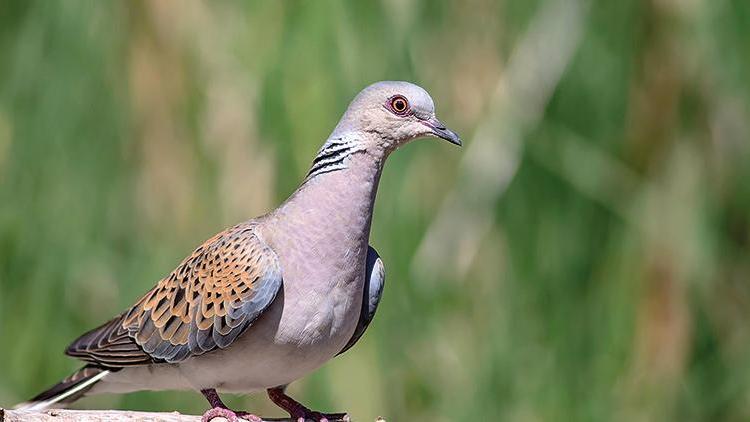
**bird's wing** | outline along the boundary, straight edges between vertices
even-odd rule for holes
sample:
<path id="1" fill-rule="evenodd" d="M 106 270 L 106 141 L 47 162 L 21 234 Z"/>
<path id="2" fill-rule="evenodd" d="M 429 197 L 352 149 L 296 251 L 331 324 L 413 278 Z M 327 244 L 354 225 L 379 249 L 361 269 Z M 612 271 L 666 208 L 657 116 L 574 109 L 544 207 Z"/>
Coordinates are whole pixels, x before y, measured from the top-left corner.
<path id="1" fill-rule="evenodd" d="M 176 362 L 220 348 L 226 348 L 255 321 L 272 302 L 282 284 L 281 268 L 276 254 L 259 236 L 253 223 L 244 223 L 221 232 L 207 241 L 182 262 L 170 275 L 162 280 L 130 309 L 107 323 L 85 334 L 72 343 L 65 352 L 69 355 L 108 367 L 118 367 L 159 362 Z"/>
<path id="2" fill-rule="evenodd" d="M 342 354 L 354 345 L 362 336 L 374 317 L 383 292 L 385 277 L 385 272 L 384 265 L 376 250 L 369 245 L 366 266 L 364 295 L 362 303 L 362 308 L 357 326 L 353 335 L 346 345 L 338 354 Z"/>

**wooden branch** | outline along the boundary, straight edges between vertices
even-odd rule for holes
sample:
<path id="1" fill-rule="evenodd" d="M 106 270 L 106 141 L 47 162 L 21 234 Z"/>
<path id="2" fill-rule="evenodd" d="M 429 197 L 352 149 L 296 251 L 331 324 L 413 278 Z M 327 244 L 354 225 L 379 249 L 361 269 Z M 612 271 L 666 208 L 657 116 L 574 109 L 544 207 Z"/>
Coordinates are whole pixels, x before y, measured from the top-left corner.
<path id="1" fill-rule="evenodd" d="M 110 410 L 66 410 L 54 409 L 40 412 L 4 409 L 0 408 L 0 422 L 102 422 L 107 421 L 136 422 L 201 422 L 201 416 L 183 415 L 177 412 L 166 413 Z M 297 422 L 288 418 L 263 418 L 263 422 Z M 330 422 L 350 422 L 348 415 L 340 419 L 330 420 Z M 224 418 L 216 417 L 211 422 L 229 422 Z M 377 421 L 386 422 L 381 417 Z M 239 420 L 245 422 L 244 418 Z"/>

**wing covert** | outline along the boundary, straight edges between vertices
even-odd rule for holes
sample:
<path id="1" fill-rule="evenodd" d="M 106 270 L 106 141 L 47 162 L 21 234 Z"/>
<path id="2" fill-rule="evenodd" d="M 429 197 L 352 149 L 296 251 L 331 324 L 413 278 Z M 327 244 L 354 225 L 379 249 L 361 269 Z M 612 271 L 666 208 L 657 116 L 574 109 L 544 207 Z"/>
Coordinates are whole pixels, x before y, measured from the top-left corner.
<path id="1" fill-rule="evenodd" d="M 131 309 L 106 324 L 80 337 L 66 351 L 69 355 L 108 366 L 124 366 L 154 362 L 178 362 L 190 357 L 227 347 L 252 324 L 273 301 L 282 284 L 281 268 L 275 253 L 262 239 L 256 231 L 256 224 L 244 223 L 221 232 L 201 245 L 168 276 L 159 281 L 156 287 L 143 296 Z"/>
<path id="2" fill-rule="evenodd" d="M 373 319 L 382 296 L 385 279 L 385 269 L 383 263 L 375 249 L 368 245 L 368 252 L 366 264 L 365 282 L 365 286 L 363 294 L 362 307 L 358 323 L 352 337 L 344 347 L 338 354 L 342 354 L 354 345 L 362 336 Z"/>

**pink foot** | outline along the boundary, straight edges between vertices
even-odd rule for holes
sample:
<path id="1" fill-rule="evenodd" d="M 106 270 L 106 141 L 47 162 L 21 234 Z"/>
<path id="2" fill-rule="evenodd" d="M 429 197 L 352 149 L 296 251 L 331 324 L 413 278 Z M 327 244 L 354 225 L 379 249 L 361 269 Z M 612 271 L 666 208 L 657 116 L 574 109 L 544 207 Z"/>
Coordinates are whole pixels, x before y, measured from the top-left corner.
<path id="1" fill-rule="evenodd" d="M 242 419 L 246 420 L 250 422 L 263 422 L 261 418 L 256 415 L 246 412 L 235 412 L 231 410 L 226 408 L 217 407 L 209 410 L 204 413 L 201 419 L 201 422 L 210 422 L 214 418 L 221 417 L 227 419 L 228 422 L 238 422 L 238 419 Z"/>
<path id="2" fill-rule="evenodd" d="M 342 421 L 350 421 L 348 414 L 344 413 L 323 413 L 311 410 L 284 393 L 285 386 L 279 386 L 267 390 L 268 397 L 277 405 L 288 412 L 291 418 L 299 422 L 305 422 L 309 420 L 317 422 Z"/>
<path id="3" fill-rule="evenodd" d="M 229 409 L 219 407 L 215 407 L 205 412 L 202 416 L 201 422 L 209 422 L 213 419 L 219 417 L 225 418 L 229 422 L 237 422 L 238 416 L 235 412 Z"/>

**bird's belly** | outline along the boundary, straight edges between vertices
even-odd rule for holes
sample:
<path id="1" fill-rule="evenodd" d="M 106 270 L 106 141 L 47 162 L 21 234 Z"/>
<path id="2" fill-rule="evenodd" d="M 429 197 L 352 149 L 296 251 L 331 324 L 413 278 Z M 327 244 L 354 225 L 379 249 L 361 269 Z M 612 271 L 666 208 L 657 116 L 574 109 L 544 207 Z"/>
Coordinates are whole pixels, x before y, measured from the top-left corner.
<path id="1" fill-rule="evenodd" d="M 310 373 L 335 356 L 351 338 L 359 317 L 361 306 L 363 280 L 353 280 L 345 285 L 355 289 L 359 283 L 359 292 L 354 292 L 345 287 L 329 289 L 325 292 L 310 290 L 297 291 L 286 288 L 256 322 L 228 348 L 191 359 L 179 366 L 183 375 L 196 388 L 215 388 L 220 391 L 233 392 L 247 392 L 287 384 Z"/>

